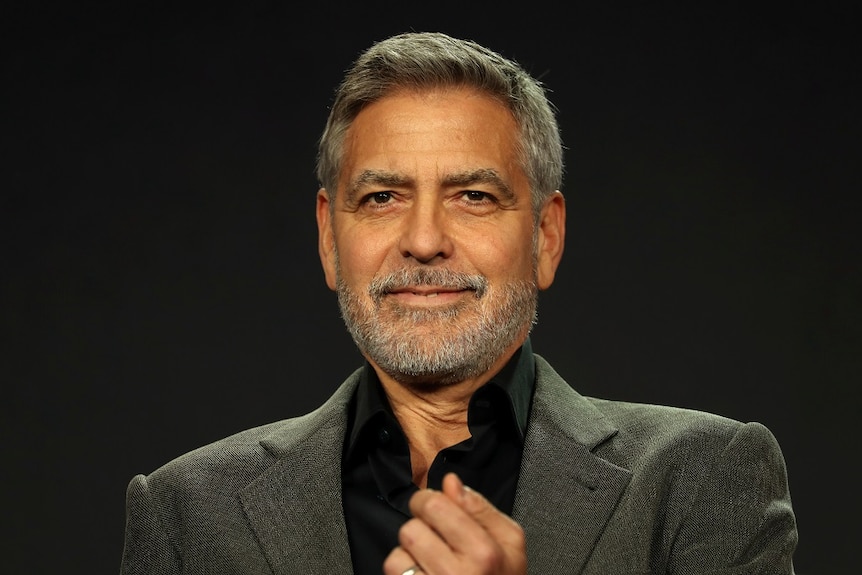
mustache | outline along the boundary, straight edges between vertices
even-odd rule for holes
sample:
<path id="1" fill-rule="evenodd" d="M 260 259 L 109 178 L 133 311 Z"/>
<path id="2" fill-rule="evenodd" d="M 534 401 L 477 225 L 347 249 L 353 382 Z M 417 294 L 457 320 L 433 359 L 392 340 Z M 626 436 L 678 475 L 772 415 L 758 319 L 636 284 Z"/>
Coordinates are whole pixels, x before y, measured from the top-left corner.
<path id="1" fill-rule="evenodd" d="M 443 268 L 424 269 L 420 268 L 406 268 L 373 278 L 367 291 L 376 303 L 385 295 L 395 290 L 406 289 L 412 287 L 426 287 L 430 286 L 453 290 L 473 290 L 477 298 L 483 297 L 488 287 L 488 281 L 483 275 L 462 273 Z"/>

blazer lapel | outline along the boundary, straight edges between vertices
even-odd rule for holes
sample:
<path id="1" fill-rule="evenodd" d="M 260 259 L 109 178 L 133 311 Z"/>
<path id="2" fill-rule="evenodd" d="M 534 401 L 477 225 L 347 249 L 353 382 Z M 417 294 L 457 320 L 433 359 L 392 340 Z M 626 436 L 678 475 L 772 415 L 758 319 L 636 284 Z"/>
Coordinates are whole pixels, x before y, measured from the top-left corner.
<path id="1" fill-rule="evenodd" d="M 529 573 L 541 574 L 559 572 L 562 567 L 568 573 L 581 573 L 631 476 L 629 472 L 594 455 L 592 450 L 617 432 L 586 399 L 575 392 L 540 356 L 536 356 L 537 368 L 536 388 L 525 444 L 513 515 L 526 531 Z"/>
<path id="2" fill-rule="evenodd" d="M 275 434 L 260 443 L 277 458 L 276 462 L 247 486 L 240 495 L 244 510 L 275 575 L 318 573 L 353 573 L 341 496 L 341 454 L 347 422 L 347 405 L 358 380 L 357 373 L 352 375 L 323 406 L 310 414 L 290 421 Z"/>

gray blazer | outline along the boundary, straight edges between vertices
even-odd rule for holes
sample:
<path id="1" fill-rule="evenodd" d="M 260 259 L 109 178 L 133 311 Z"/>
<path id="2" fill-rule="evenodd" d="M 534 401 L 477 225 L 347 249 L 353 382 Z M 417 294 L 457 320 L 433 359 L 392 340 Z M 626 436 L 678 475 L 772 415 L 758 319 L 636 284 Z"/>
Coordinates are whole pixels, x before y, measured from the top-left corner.
<path id="1" fill-rule="evenodd" d="M 772 434 L 759 423 L 744 423 L 696 411 L 595 399 L 578 395 L 541 357 L 536 356 L 537 379 L 513 513 L 526 532 L 530 574 L 790 574 L 797 536 L 782 454 Z M 128 486 L 126 531 L 121 574 L 210 574 L 226 575 L 351 574 L 352 568 L 341 499 L 341 456 L 347 421 L 347 405 L 358 382 L 358 370 L 320 408 L 307 415 L 251 429 L 182 456 L 147 476 L 137 475 Z"/>

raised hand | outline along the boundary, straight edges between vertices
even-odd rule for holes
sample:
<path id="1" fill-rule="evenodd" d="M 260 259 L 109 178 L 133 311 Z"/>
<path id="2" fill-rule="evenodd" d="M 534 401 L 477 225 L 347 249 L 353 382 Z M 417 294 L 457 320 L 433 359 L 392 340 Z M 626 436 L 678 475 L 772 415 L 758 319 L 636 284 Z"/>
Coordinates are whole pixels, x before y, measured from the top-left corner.
<path id="1" fill-rule="evenodd" d="M 413 518 L 403 525 L 399 533 L 399 546 L 394 549 L 384 562 L 384 575 L 498 575 L 522 575 L 526 573 L 526 549 L 523 529 L 513 519 L 498 510 L 480 494 L 465 486 L 453 472 L 444 477 L 442 491 L 427 489 L 417 492 L 409 502 Z"/>

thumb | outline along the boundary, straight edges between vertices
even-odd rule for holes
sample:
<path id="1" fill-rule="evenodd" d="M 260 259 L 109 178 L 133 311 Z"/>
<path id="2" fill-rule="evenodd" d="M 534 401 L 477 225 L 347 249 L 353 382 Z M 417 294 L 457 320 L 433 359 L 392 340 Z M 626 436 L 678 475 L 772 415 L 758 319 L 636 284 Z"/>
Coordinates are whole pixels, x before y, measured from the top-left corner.
<path id="1" fill-rule="evenodd" d="M 458 475 L 450 472 L 444 476 L 442 487 L 443 493 L 470 515 L 487 530 L 493 533 L 497 533 L 501 530 L 509 531 L 515 527 L 520 528 L 516 522 L 507 515 L 499 510 L 478 492 L 465 485 Z"/>
<path id="2" fill-rule="evenodd" d="M 450 472 L 444 476 L 442 484 L 442 490 L 444 494 L 470 514 L 481 514 L 484 508 L 492 505 L 482 495 L 466 486 L 457 474 Z"/>
<path id="3" fill-rule="evenodd" d="M 485 530 L 498 545 L 504 554 L 506 564 L 515 568 L 514 573 L 526 573 L 526 543 L 524 530 L 514 519 L 499 510 L 478 492 L 466 486 L 456 474 L 450 473 L 443 478 L 443 493 L 462 508 L 466 512 Z"/>

